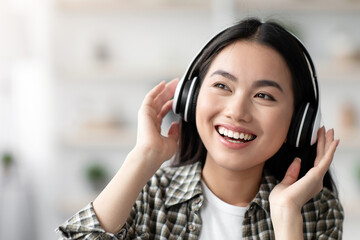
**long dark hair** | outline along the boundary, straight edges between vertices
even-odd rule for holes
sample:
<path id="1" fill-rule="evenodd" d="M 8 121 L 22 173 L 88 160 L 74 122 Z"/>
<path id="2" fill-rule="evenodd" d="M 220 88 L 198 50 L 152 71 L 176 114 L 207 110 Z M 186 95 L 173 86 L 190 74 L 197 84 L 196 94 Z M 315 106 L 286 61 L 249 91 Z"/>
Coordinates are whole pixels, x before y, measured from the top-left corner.
<path id="1" fill-rule="evenodd" d="M 199 78 L 201 84 L 212 62 L 219 52 L 232 43 L 241 40 L 251 41 L 268 46 L 277 51 L 285 60 L 292 76 L 292 84 L 294 96 L 294 112 L 296 113 L 303 104 L 307 102 L 315 104 L 314 90 L 311 73 L 306 59 L 299 44 L 289 32 L 278 23 L 270 21 L 264 23 L 255 18 L 248 18 L 234 25 L 226 30 L 215 39 L 206 48 L 201 56 L 194 72 Z M 282 181 L 287 169 L 296 156 L 302 159 L 300 175 L 299 178 L 306 174 L 309 169 L 313 167 L 316 154 L 316 144 L 297 148 L 285 143 L 276 154 L 266 161 L 264 168 L 268 170 L 277 180 Z M 180 129 L 179 149 L 175 157 L 174 165 L 183 165 L 200 161 L 204 164 L 206 157 L 207 151 L 201 140 L 196 127 L 195 121 L 188 123 L 181 119 L 180 122 Z M 324 176 L 324 186 L 332 190 L 337 191 L 329 172 Z"/>

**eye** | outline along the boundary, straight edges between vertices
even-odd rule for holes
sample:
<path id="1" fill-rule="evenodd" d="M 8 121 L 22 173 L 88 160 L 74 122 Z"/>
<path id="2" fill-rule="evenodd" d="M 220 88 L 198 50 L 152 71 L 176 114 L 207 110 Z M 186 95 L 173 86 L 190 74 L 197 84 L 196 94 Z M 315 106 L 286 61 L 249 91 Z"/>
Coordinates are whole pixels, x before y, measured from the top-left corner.
<path id="1" fill-rule="evenodd" d="M 255 97 L 260 98 L 271 101 L 276 101 L 275 98 L 268 94 L 262 93 L 257 93 L 255 96 Z"/>
<path id="2" fill-rule="evenodd" d="M 213 85 L 215 86 L 214 87 L 226 90 L 227 91 L 231 91 L 229 87 L 226 85 L 222 83 L 217 83 Z"/>

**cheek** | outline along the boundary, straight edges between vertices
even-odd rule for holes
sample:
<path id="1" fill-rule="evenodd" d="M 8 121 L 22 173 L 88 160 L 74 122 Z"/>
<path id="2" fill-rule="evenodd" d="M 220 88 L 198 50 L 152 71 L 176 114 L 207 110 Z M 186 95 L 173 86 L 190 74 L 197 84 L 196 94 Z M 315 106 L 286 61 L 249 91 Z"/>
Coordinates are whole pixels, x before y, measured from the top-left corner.
<path id="1" fill-rule="evenodd" d="M 196 121 L 201 121 L 211 116 L 216 111 L 215 107 L 217 107 L 216 101 L 215 97 L 209 95 L 209 93 L 205 91 L 200 90 L 196 104 Z"/>
<path id="2" fill-rule="evenodd" d="M 275 136 L 278 136 L 277 140 L 283 142 L 285 141 L 288 134 L 288 131 L 291 123 L 292 117 L 292 112 L 293 112 L 292 108 L 285 108 L 285 109 L 277 111 L 276 113 L 268 114 L 267 128 L 270 133 L 270 137 L 271 135 L 275 141 Z"/>
<path id="3" fill-rule="evenodd" d="M 212 124 L 214 117 L 218 114 L 219 104 L 216 104 L 216 97 L 212 96 L 206 91 L 202 91 L 200 90 L 197 101 L 196 106 L 196 118 L 195 118 L 197 130 L 204 144 L 207 145 L 206 140 L 210 138 L 212 131 L 213 124 Z"/>

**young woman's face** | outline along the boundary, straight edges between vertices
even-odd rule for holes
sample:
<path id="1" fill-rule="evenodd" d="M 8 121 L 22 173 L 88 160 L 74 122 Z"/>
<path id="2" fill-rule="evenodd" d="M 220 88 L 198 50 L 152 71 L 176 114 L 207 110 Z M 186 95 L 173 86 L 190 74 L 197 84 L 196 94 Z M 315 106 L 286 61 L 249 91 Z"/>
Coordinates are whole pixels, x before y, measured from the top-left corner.
<path id="1" fill-rule="evenodd" d="M 293 113 L 294 96 L 292 88 L 290 71 L 281 55 L 271 48 L 254 42 L 244 41 L 238 41 L 228 46 L 219 53 L 213 61 L 202 84 L 197 101 L 196 116 L 196 123 L 199 134 L 208 152 L 206 161 L 212 161 L 218 165 L 230 170 L 244 170 L 256 167 L 262 168 L 265 161 L 275 154 L 286 140 L 287 135 Z"/>

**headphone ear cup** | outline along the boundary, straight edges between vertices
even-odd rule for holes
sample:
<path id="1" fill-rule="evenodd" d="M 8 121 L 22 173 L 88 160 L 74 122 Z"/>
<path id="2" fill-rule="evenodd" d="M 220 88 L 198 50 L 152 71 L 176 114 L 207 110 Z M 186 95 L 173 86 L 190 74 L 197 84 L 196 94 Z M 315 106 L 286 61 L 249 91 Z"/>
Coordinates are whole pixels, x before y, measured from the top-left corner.
<path id="1" fill-rule="evenodd" d="M 183 89 L 180 96 L 179 95 L 180 100 L 179 113 L 183 118 L 185 122 L 191 122 L 194 118 L 195 117 L 193 113 L 194 111 L 195 106 L 193 106 L 196 99 L 194 96 L 197 90 L 198 83 L 198 79 L 199 78 L 195 77 L 194 78 L 185 82 L 184 85 Z"/>
<path id="2" fill-rule="evenodd" d="M 310 103 L 309 103 L 302 105 L 299 110 L 294 116 L 288 133 L 288 137 L 287 142 L 291 145 L 296 147 L 300 147 L 306 145 L 306 144 L 310 145 L 310 143 L 312 136 L 313 130 L 314 110 L 311 106 L 310 108 Z"/>
<path id="3" fill-rule="evenodd" d="M 200 89 L 198 82 L 197 82 L 195 86 L 194 92 L 192 98 L 190 110 L 189 120 L 190 122 L 194 122 L 195 124 L 196 114 L 196 105 L 198 96 Z"/>
<path id="4" fill-rule="evenodd" d="M 310 146 L 311 144 L 311 139 L 312 135 L 314 116 L 314 109 L 311 107 L 309 107 L 306 112 L 305 117 L 303 122 L 303 126 L 301 130 L 299 143 L 298 146 L 306 146 L 304 145 Z"/>
<path id="5" fill-rule="evenodd" d="M 287 141 L 286 141 L 289 145 L 294 146 L 296 146 L 296 141 L 298 133 L 298 131 L 301 121 L 305 107 L 305 105 L 302 105 L 298 111 L 294 113 L 290 127 L 288 132 Z"/>
<path id="6" fill-rule="evenodd" d="M 317 112 L 316 110 L 315 118 L 313 122 L 311 137 L 311 141 L 310 144 L 312 145 L 316 143 L 318 134 L 318 130 L 320 129 L 321 123 L 321 111 L 319 106 Z"/>
<path id="7" fill-rule="evenodd" d="M 189 81 L 185 81 L 184 84 L 184 86 L 180 94 L 179 99 L 180 103 L 179 104 L 179 109 L 178 113 L 184 118 L 185 118 L 186 112 L 186 104 L 188 101 L 189 96 L 189 92 L 191 84 L 191 82 Z"/>

